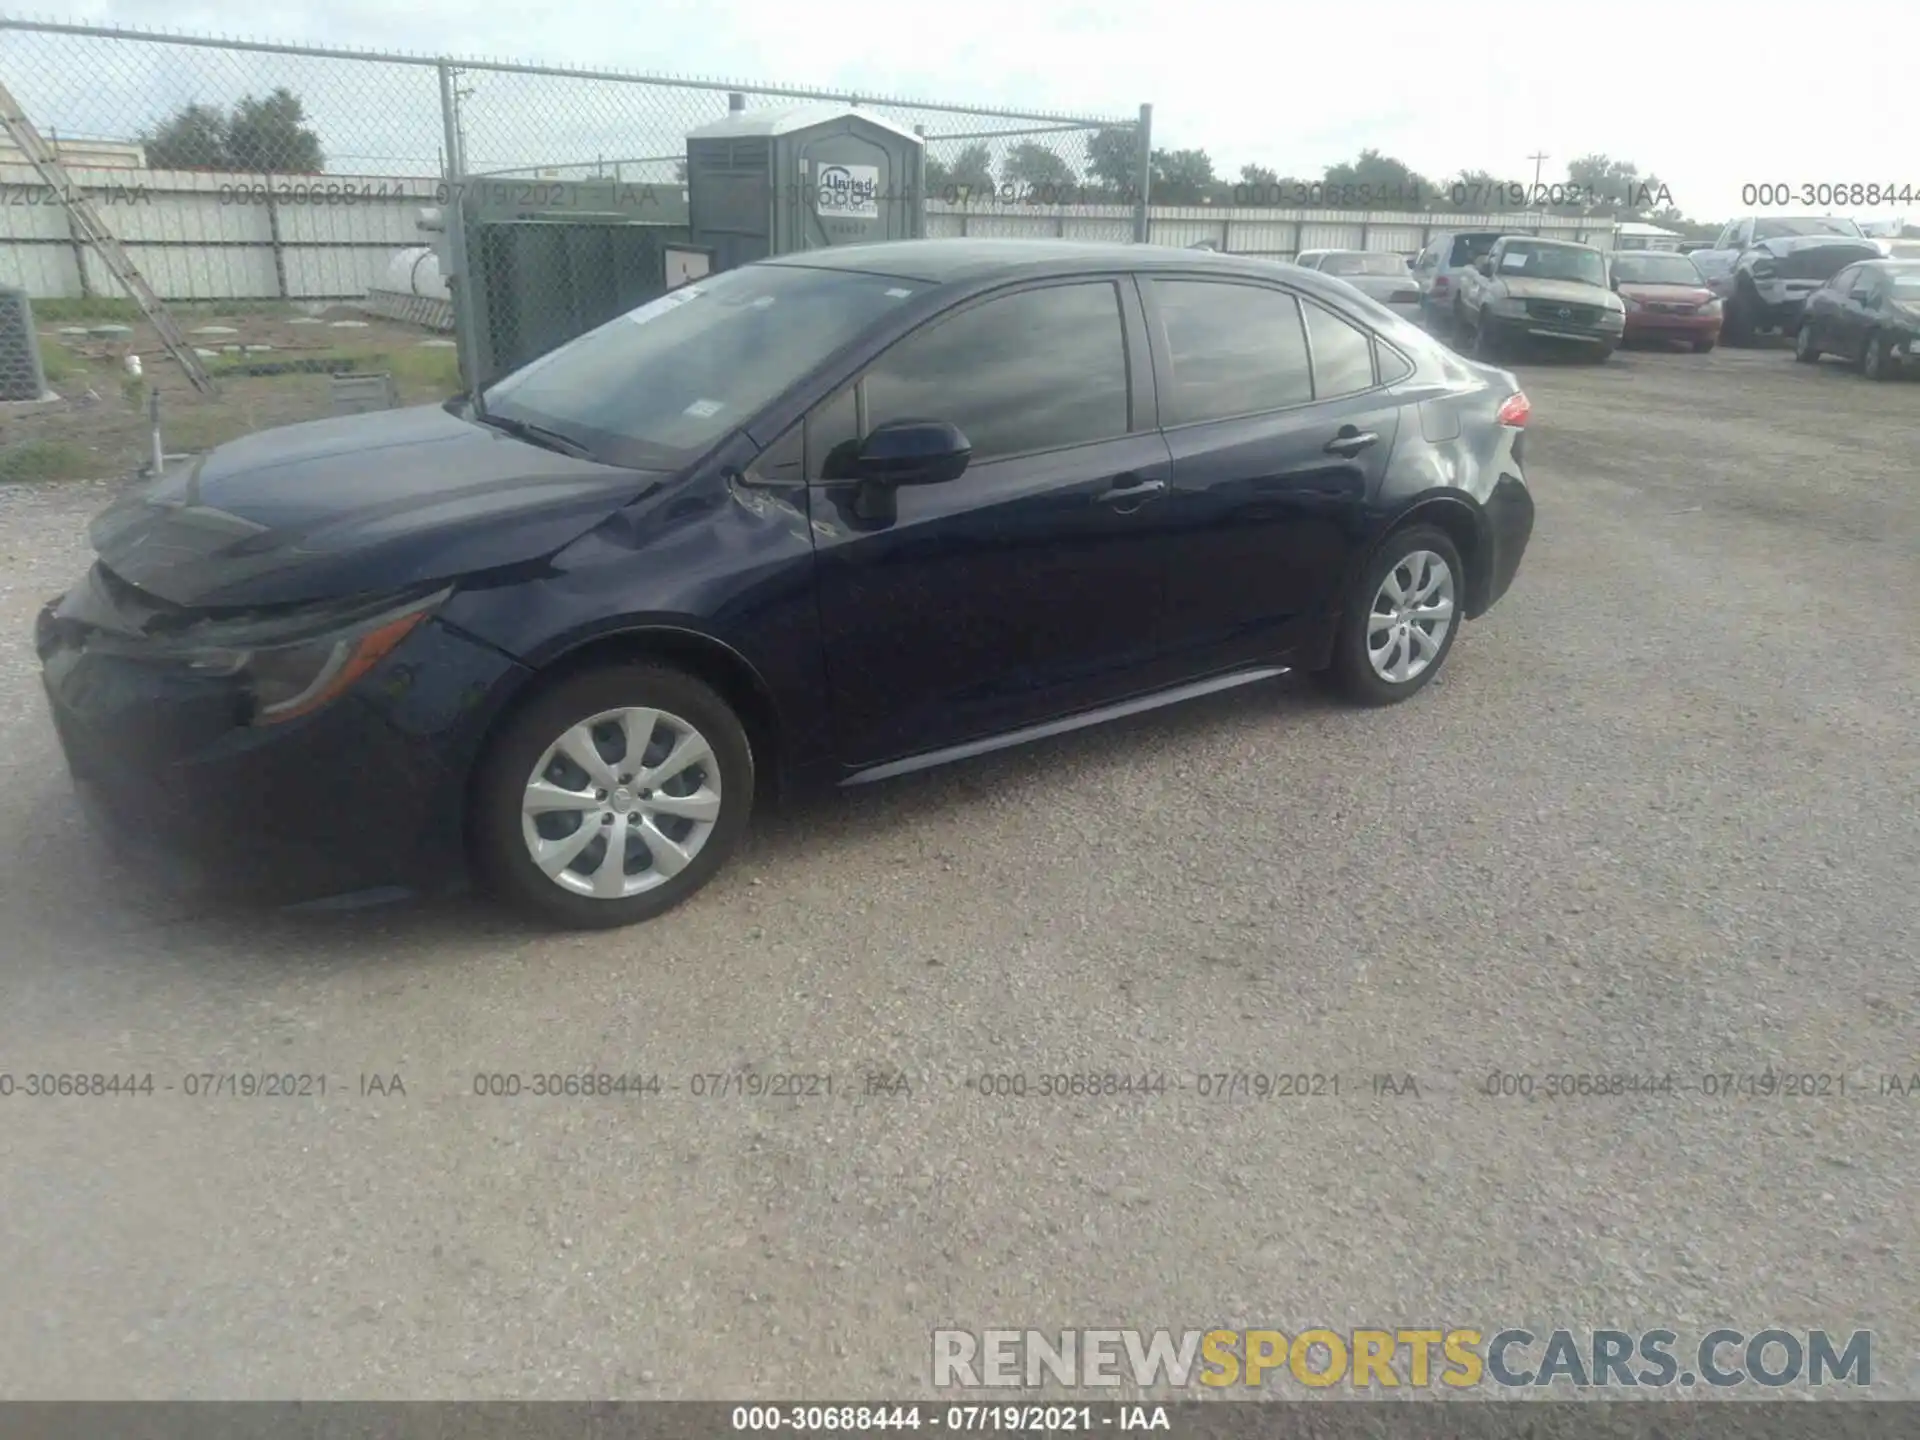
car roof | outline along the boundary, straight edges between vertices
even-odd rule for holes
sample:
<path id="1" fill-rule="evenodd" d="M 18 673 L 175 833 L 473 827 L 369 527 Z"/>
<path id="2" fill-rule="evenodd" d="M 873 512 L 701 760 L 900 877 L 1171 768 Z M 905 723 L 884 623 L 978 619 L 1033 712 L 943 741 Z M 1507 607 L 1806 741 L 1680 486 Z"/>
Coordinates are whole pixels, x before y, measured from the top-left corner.
<path id="1" fill-rule="evenodd" d="M 1511 239 L 1564 248 L 1572 248 L 1595 251 L 1599 253 L 1595 247 L 1586 243 L 1545 236 L 1509 233 L 1502 236 L 1503 239 Z M 1670 252 L 1636 252 L 1640 253 L 1672 253 Z M 1629 251 L 1620 253 L 1637 253 Z"/>
<path id="2" fill-rule="evenodd" d="M 762 260 L 759 264 L 865 272 L 939 284 L 970 282 L 992 278 L 1029 278 L 1104 270 L 1207 269 L 1233 274 L 1273 276 L 1287 269 L 1268 259 L 1187 248 L 1114 242 L 970 237 L 911 240 L 827 247 Z"/>

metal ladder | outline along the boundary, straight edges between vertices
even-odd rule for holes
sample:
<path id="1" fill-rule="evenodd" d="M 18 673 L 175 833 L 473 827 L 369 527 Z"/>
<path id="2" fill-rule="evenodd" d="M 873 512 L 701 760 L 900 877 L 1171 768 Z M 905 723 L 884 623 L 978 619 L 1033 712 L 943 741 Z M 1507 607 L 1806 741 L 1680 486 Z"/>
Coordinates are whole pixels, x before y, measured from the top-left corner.
<path id="1" fill-rule="evenodd" d="M 9 89 L 0 81 L 0 122 L 43 180 L 59 198 L 82 239 L 93 246 L 105 264 L 154 327 L 168 353 L 178 362 L 198 392 L 215 394 L 215 385 L 169 311 L 134 265 L 91 201 L 76 186 L 53 150 L 24 113 Z"/>

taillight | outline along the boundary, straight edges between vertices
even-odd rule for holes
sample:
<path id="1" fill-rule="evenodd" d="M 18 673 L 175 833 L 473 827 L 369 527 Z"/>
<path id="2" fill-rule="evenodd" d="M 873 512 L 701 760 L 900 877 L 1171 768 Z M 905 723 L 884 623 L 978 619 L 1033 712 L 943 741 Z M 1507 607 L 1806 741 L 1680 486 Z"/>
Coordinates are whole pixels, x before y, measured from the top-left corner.
<path id="1" fill-rule="evenodd" d="M 1505 401 L 1497 412 L 1496 421 L 1501 425 L 1516 428 L 1524 428 L 1528 422 L 1531 412 L 1530 402 L 1524 392 L 1516 392 Z"/>
<path id="2" fill-rule="evenodd" d="M 1450 278 L 1445 275 L 1437 275 L 1433 282 L 1433 293 L 1438 294 L 1448 290 L 1450 283 Z"/>

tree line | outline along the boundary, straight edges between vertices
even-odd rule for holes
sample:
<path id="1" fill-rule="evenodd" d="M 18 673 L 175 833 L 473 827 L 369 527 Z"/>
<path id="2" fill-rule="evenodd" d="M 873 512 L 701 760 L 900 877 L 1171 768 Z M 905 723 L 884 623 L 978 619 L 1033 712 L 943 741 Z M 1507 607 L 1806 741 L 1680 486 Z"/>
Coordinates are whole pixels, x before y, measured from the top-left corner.
<path id="1" fill-rule="evenodd" d="M 1236 177 L 1221 176 L 1205 149 L 1155 149 L 1150 156 L 1149 197 L 1157 205 L 1287 205 L 1304 195 L 1313 206 L 1492 213 L 1527 210 L 1645 220 L 1702 239 L 1713 229 L 1682 215 L 1656 174 L 1601 153 L 1577 157 L 1566 166 L 1563 180 L 1541 183 L 1542 195 L 1523 177 L 1498 177 L 1482 170 L 1463 170 L 1436 180 L 1373 148 L 1310 179 L 1283 175 L 1259 164 L 1242 165 Z M 326 154 L 298 96 L 282 86 L 261 97 L 245 96 L 229 108 L 191 102 L 140 137 L 153 168 L 302 174 L 323 172 Z M 929 195 L 990 195 L 1008 188 L 1023 196 L 1052 192 L 1083 202 L 1130 199 L 1138 190 L 1138 160 L 1134 131 L 1114 126 L 1096 131 L 1087 142 L 1084 169 L 1054 147 L 1029 138 L 1013 143 L 997 161 L 987 142 L 971 141 L 950 158 L 927 157 L 925 183 Z M 1343 205 L 1342 197 L 1387 197 Z M 675 176 L 684 182 L 684 161 Z"/>
<path id="2" fill-rule="evenodd" d="M 1583 155 L 1567 165 L 1563 179 L 1543 175 L 1537 191 L 1530 177 L 1501 177 L 1469 168 L 1435 180 L 1377 149 L 1365 149 L 1356 159 L 1329 166 L 1313 179 L 1284 175 L 1261 165 L 1242 165 L 1236 178 L 1219 175 L 1205 149 L 1155 149 L 1150 156 L 1149 197 L 1157 205 L 1289 204 L 1289 197 L 1311 194 L 1313 203 L 1341 209 L 1337 196 L 1370 195 L 1391 200 L 1343 207 L 1495 213 L 1524 210 L 1609 216 L 1619 220 L 1642 220 L 1686 233 L 1711 235 L 1713 227 L 1689 220 L 1673 202 L 1669 190 L 1653 172 L 1603 154 Z M 993 192 L 1009 188 L 1021 194 L 1074 190 L 1083 200 L 1120 199 L 1138 193 L 1138 155 L 1133 131 L 1114 127 L 1097 131 L 1089 140 L 1084 174 L 1060 151 L 1032 139 L 1013 144 L 996 165 L 988 144 L 973 141 L 947 161 L 928 157 L 926 186 L 930 194 Z"/>

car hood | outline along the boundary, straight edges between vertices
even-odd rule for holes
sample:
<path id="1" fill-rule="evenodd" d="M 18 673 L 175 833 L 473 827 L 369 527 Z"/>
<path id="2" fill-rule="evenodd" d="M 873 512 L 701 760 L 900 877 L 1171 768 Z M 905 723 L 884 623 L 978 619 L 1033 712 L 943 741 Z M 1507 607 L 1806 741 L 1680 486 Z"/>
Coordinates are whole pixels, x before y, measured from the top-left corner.
<path id="1" fill-rule="evenodd" d="M 1683 304 L 1701 304 L 1715 297 L 1714 293 L 1708 286 L 1673 283 L 1623 282 L 1619 285 L 1619 293 L 1644 303 Z"/>
<path id="2" fill-rule="evenodd" d="M 89 536 L 104 565 L 121 579 L 172 605 L 216 609 L 265 607 L 394 590 L 539 559 L 556 551 L 667 477 L 657 472 L 612 467 L 549 451 L 430 406 L 327 419 L 261 432 L 223 446 L 117 502 L 94 520 Z"/>
<path id="3" fill-rule="evenodd" d="M 1536 278 L 1504 277 L 1507 295 L 1514 298 L 1561 301 L 1567 303 L 1606 306 L 1611 298 L 1611 291 L 1603 287 L 1583 282 Z"/>
<path id="4" fill-rule="evenodd" d="M 1748 250 L 1749 255 L 1758 252 L 1780 257 L 1797 252 L 1831 246 L 1845 247 L 1855 251 L 1880 253 L 1880 246 L 1872 239 L 1831 234 L 1780 236 L 1757 242 Z"/>

